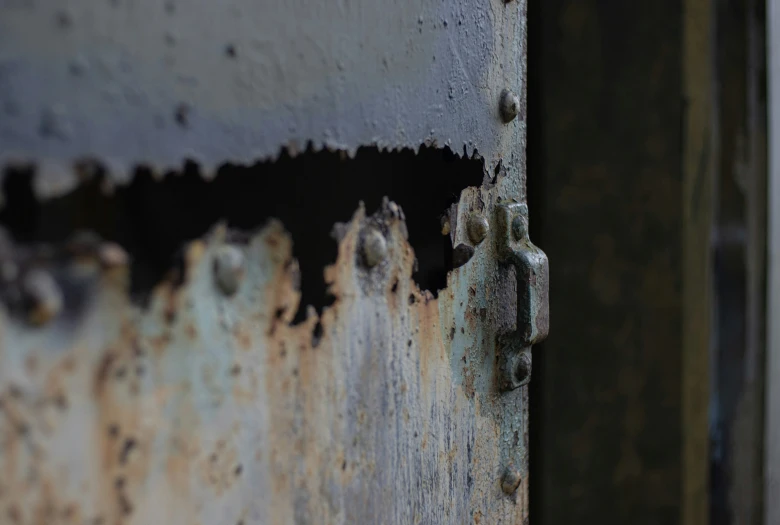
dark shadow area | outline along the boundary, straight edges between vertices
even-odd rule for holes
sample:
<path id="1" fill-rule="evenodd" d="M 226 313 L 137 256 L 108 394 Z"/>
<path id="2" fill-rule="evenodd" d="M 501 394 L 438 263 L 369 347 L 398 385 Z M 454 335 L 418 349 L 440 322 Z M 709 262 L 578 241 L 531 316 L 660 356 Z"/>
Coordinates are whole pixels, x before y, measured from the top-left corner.
<path id="1" fill-rule="evenodd" d="M 292 235 L 294 255 L 300 264 L 302 299 L 297 321 L 305 316 L 306 305 L 313 305 L 319 311 L 331 301 L 327 298 L 322 269 L 336 260 L 337 246 L 330 234 L 335 223 L 349 221 L 362 200 L 369 215 L 377 209 L 385 195 L 404 209 L 411 243 L 419 263 L 414 277 L 421 288 L 436 292 L 446 286 L 446 274 L 452 267 L 452 247 L 449 237 L 441 234 L 441 217 L 465 187 L 482 185 L 484 177 L 482 160 L 460 158 L 447 149 L 421 148 L 418 154 L 410 150 L 383 153 L 373 147 L 360 149 L 353 160 L 339 152 L 306 152 L 292 157 L 285 151 L 278 160 L 245 167 L 224 164 L 211 182 L 204 180 L 197 164 L 187 162 L 181 172 L 167 174 L 157 181 L 147 169 L 139 168 L 130 184 L 108 195 L 102 190 L 105 174 L 97 167 L 95 176 L 65 196 L 41 203 L 35 199 L 32 188 L 33 170 L 17 170 L 6 173 L 3 186 L 6 205 L 0 215 L 0 222 L 18 242 L 62 242 L 75 230 L 90 230 L 125 247 L 132 259 L 132 296 L 142 302 L 170 268 L 183 244 L 204 234 L 218 221 L 225 220 L 230 228 L 245 231 L 257 229 L 271 218 L 278 218 Z"/>
<path id="2" fill-rule="evenodd" d="M 717 3 L 714 48 L 719 93 L 714 105 L 719 119 L 715 211 L 712 241 L 714 330 L 711 350 L 709 504 L 711 525 L 758 524 L 762 522 L 764 471 L 764 388 L 766 285 L 765 275 L 766 253 L 766 118 L 767 86 L 765 54 L 766 2 L 754 0 L 723 0 Z"/>
<path id="3" fill-rule="evenodd" d="M 533 368 L 529 391 L 529 512 L 531 525 L 585 524 L 614 525 L 654 525 L 679 523 L 682 488 L 681 346 L 682 342 L 682 169 L 683 75 L 682 66 L 683 4 L 679 2 L 628 3 L 615 1 L 528 0 L 527 184 L 531 239 L 549 258 L 550 337 L 533 348 Z"/>

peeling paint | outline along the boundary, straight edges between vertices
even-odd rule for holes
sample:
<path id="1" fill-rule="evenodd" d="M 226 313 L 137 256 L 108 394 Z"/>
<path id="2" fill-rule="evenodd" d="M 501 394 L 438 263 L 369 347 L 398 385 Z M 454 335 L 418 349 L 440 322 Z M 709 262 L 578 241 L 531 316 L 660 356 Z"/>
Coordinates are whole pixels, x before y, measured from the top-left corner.
<path id="1" fill-rule="evenodd" d="M 29 323 L 27 303 L 0 299 L 0 523 L 124 524 L 411 523 L 528 524 L 527 387 L 503 393 L 498 386 L 496 341 L 516 328 L 517 287 L 513 270 L 498 263 L 493 227 L 485 228 L 476 244 L 467 233 L 467 218 L 477 212 L 491 221 L 500 199 L 525 200 L 525 1 L 443 2 L 420 0 L 335 5 L 298 0 L 260 9 L 250 0 L 230 0 L 214 5 L 193 0 L 93 2 L 74 0 L 60 6 L 15 1 L 0 5 L 0 166 L 34 174 L 33 198 L 53 200 L 100 178 L 100 191 L 121 193 L 139 174 L 158 179 L 188 163 L 235 207 L 241 187 L 224 182 L 258 173 L 240 167 L 326 149 L 350 158 L 367 145 L 382 151 L 449 147 L 457 156 L 484 158 L 484 181 L 457 186 L 442 230 L 463 255 L 436 297 L 411 279 L 416 262 L 402 209 L 387 199 L 372 216 L 361 205 L 348 221 L 335 227 L 338 257 L 323 273 L 334 303 L 293 323 L 303 297 L 291 233 L 275 218 L 250 236 L 218 226 L 187 245 L 178 275 L 158 282 L 143 306 L 130 299 L 130 257 L 110 245 L 79 252 L 30 257 L 20 263 L 51 275 L 65 302 Z M 502 121 L 500 98 L 505 89 L 517 94 L 515 120 Z M 152 209 L 144 218 L 155 225 L 168 204 L 162 199 L 139 204 Z M 513 494 L 502 491 L 502 475 L 510 467 L 521 477 Z M 438 176 L 461 180 L 454 167 L 440 164 Z M 192 218 L 179 212 L 165 234 L 188 223 Z M 39 249 L 11 245 L 11 259 Z M 307 216 L 331 227 L 318 206 Z M 393 170 L 366 170 L 365 177 L 389 177 Z M 305 245 L 313 236 L 310 228 L 294 239 Z M 69 214 L 69 203 L 47 219 Z M 284 190 L 265 192 L 282 200 Z M 7 256 L 0 238 L 0 263 Z M 406 208 L 412 225 L 415 206 Z"/>
<path id="2" fill-rule="evenodd" d="M 526 516 L 527 389 L 501 394 L 495 388 L 495 342 L 503 317 L 500 305 L 489 299 L 500 278 L 491 242 L 482 243 L 471 262 L 450 273 L 448 287 L 436 298 L 418 289 L 411 277 L 414 259 L 399 206 L 388 201 L 370 218 L 361 207 L 343 228 L 336 262 L 324 271 L 336 303 L 298 325 L 289 324 L 299 302 L 290 238 L 280 223 L 272 221 L 242 247 L 245 274 L 234 295 L 224 295 L 214 277 L 214 261 L 229 238 L 223 226 L 187 246 L 183 284 L 162 282 L 145 310 L 127 299 L 127 266 L 95 267 L 79 282 L 91 292 L 77 321 L 60 316 L 42 328 L 24 325 L 3 312 L 0 318 L 0 465 L 0 507 L 18 523 L 92 523 L 373 523 L 381 515 L 386 523 L 522 523 Z M 357 255 L 361 233 L 368 225 L 382 232 L 387 245 L 387 259 L 368 268 Z M 502 493 L 501 476 L 508 464 L 519 466 L 524 485 L 512 496 Z M 458 206 L 466 210 L 484 198 L 486 189 L 466 189 Z M 71 268 L 52 273 L 61 281 L 71 278 Z M 469 296 L 477 276 L 491 276 Z M 319 343 L 314 348 L 311 333 L 320 325 Z"/>

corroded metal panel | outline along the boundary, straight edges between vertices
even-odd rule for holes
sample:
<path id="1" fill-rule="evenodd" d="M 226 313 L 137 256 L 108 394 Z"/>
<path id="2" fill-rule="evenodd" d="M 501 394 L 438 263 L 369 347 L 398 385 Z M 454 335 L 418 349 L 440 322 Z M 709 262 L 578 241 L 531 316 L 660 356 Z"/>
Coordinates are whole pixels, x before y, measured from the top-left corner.
<path id="1" fill-rule="evenodd" d="M 110 177 L 124 182 L 137 164 L 159 169 L 179 168 L 184 158 L 197 161 L 208 173 L 225 162 L 248 163 L 276 157 L 281 148 L 330 147 L 354 153 L 360 145 L 376 145 L 383 149 L 417 148 L 422 144 L 449 145 L 457 154 L 481 154 L 491 166 L 524 143 L 525 87 L 525 1 L 373 0 L 369 2 L 318 2 L 303 0 L 280 2 L 177 0 L 126 0 L 47 2 L 4 0 L 0 7 L 0 165 L 14 160 L 35 161 L 43 172 L 41 190 L 56 194 L 73 185 L 72 162 L 87 157 L 97 157 L 109 166 Z M 508 125 L 498 103 L 505 88 L 515 93 L 513 110 L 520 117 Z"/>
<path id="2" fill-rule="evenodd" d="M 215 260 L 229 237 L 221 226 L 187 247 L 182 280 L 161 282 L 146 309 L 133 304 L 127 298 L 127 270 L 120 257 L 82 253 L 76 258 L 55 252 L 37 260 L 37 267 L 55 277 L 66 308 L 45 326 L 32 326 L 11 310 L 0 317 L 0 519 L 2 523 L 142 524 L 375 523 L 527 523 L 527 387 L 501 393 L 496 386 L 496 336 L 515 327 L 504 300 L 516 294 L 510 272 L 497 266 L 494 233 L 476 246 L 472 259 L 449 274 L 448 287 L 435 297 L 418 289 L 411 277 L 415 261 L 400 208 L 388 201 L 370 218 L 360 207 L 349 223 L 335 227 L 339 258 L 324 272 L 336 303 L 298 325 L 289 324 L 300 300 L 291 240 L 281 224 L 273 220 L 244 244 L 232 244 L 242 255 L 232 259 L 238 284 L 236 290 L 215 277 Z M 457 218 L 476 211 L 493 216 L 493 189 L 465 189 L 457 206 Z M 387 248 L 372 267 L 362 257 L 367 229 L 380 232 Z M 453 239 L 465 239 L 463 221 L 454 221 Z"/>
<path id="3" fill-rule="evenodd" d="M 459 259 L 438 297 L 419 289 L 411 277 L 415 264 L 401 208 L 388 201 L 371 217 L 360 207 L 349 223 L 334 227 L 339 256 L 324 273 L 336 302 L 298 324 L 291 323 L 301 301 L 293 241 L 280 222 L 273 221 L 241 243 L 222 226 L 187 246 L 183 275 L 158 283 L 147 306 L 133 303 L 128 294 L 128 268 L 114 250 L 63 251 L 51 246 L 0 246 L 0 293 L 4 308 L 0 319 L 0 523 L 178 524 L 353 523 L 527 523 L 527 387 L 501 391 L 496 340 L 516 329 L 514 274 L 498 262 L 493 227 L 496 202 L 525 200 L 525 2 L 402 0 L 323 4 L 303 0 L 258 6 L 255 1 L 135 0 L 44 2 L 0 0 L 0 166 L 33 163 L 37 198 L 67 194 L 80 180 L 85 160 L 96 159 L 111 183 L 128 183 L 139 165 L 157 174 L 193 159 L 208 179 L 223 163 L 247 165 L 308 147 L 337 149 L 351 156 L 362 146 L 396 149 L 434 145 L 486 160 L 484 186 L 463 189 L 445 227 Z M 467 216 L 486 218 L 479 235 L 467 232 Z"/>

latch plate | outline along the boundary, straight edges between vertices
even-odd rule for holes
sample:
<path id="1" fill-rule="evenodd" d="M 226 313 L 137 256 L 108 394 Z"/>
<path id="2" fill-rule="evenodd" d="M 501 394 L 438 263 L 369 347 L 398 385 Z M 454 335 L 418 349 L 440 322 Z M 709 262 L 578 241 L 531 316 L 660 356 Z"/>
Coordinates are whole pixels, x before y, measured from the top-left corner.
<path id="1" fill-rule="evenodd" d="M 531 242 L 528 233 L 528 208 L 526 204 L 514 202 L 505 202 L 497 204 L 496 229 L 497 251 L 500 262 L 516 267 L 517 285 L 517 322 L 515 331 L 499 337 L 499 379 L 500 387 L 505 390 L 512 390 L 525 385 L 531 380 L 531 346 L 546 339 L 549 331 L 549 301 L 548 297 L 549 279 L 548 259 L 544 252 Z"/>

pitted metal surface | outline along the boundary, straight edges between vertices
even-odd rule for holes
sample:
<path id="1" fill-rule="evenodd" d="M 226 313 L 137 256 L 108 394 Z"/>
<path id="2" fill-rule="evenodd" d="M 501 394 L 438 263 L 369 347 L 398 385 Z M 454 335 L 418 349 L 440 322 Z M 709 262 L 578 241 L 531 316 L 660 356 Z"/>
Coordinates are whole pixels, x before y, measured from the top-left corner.
<path id="1" fill-rule="evenodd" d="M 396 149 L 434 145 L 485 158 L 485 184 L 464 189 L 447 217 L 446 230 L 455 252 L 454 267 L 436 298 L 411 279 L 415 262 L 402 209 L 388 201 L 370 217 L 361 206 L 349 222 L 335 226 L 339 256 L 324 272 L 335 303 L 292 325 L 300 300 L 298 264 L 292 254 L 292 238 L 277 220 L 252 235 L 234 235 L 221 226 L 187 245 L 183 278 L 158 282 L 146 307 L 130 301 L 127 254 L 114 245 L 96 243 L 75 252 L 44 245 L 45 256 L 18 259 L 29 247 L 0 247 L 0 263 L 9 258 L 22 270 L 0 288 L 20 292 L 20 302 L 0 298 L 0 399 L 0 523 L 251 525 L 270 523 L 527 523 L 527 388 L 504 392 L 498 386 L 497 336 L 516 330 L 513 305 L 517 296 L 513 270 L 498 263 L 492 218 L 501 199 L 525 199 L 525 2 L 404 0 L 325 4 L 302 0 L 259 6 L 254 1 L 134 0 L 44 2 L 0 1 L 0 166 L 34 165 L 37 198 L 65 195 L 85 177 L 103 170 L 110 184 L 126 184 L 140 165 L 155 175 L 194 160 L 207 179 L 226 163 L 247 165 L 312 148 L 338 149 L 352 156 L 362 146 Z M 35 271 L 37 286 L 24 288 L 26 271 Z M 508 120 L 505 90 L 515 94 Z"/>
<path id="2" fill-rule="evenodd" d="M 0 500 L 4 523 L 208 524 L 317 523 L 527 523 L 527 389 L 498 393 L 495 383 L 495 334 L 507 330 L 504 304 L 494 299 L 509 285 L 496 260 L 493 242 L 481 242 L 470 262 L 452 272 L 438 299 L 418 289 L 411 277 L 414 261 L 400 207 L 388 202 L 369 218 L 361 207 L 339 231 L 338 258 L 325 272 L 336 303 L 298 325 L 289 324 L 299 302 L 291 240 L 280 223 L 272 221 L 245 244 L 227 243 L 226 229 L 218 227 L 205 239 L 192 242 L 186 250 L 183 285 L 162 281 L 145 310 L 128 302 L 127 267 L 120 256 L 106 259 L 107 246 L 38 260 L 38 267 L 54 276 L 69 308 L 43 326 L 27 325 L 5 309 L 0 317 Z M 457 213 L 493 215 L 491 190 L 470 188 L 462 193 Z M 371 267 L 360 258 L 361 234 L 368 228 L 384 238 L 387 256 Z M 227 295 L 220 275 L 226 245 L 231 253 L 227 267 L 241 269 L 241 279 L 233 282 Z M 511 490 L 505 474 L 512 471 Z"/>
<path id="3" fill-rule="evenodd" d="M 362 145 L 376 145 L 382 149 L 417 148 L 422 144 L 435 144 L 469 156 L 478 152 L 490 167 L 524 148 L 526 2 L 483 1 L 391 0 L 335 4 L 300 0 L 259 5 L 251 0 L 204 1 L 200 0 L 134 0 L 43 2 L 15 0 L 0 2 L 0 164 L 35 162 L 39 175 L 38 189 L 41 196 L 61 194 L 75 184 L 74 162 L 86 158 L 99 158 L 113 180 L 124 183 L 139 164 L 156 170 L 179 169 L 185 159 L 195 160 L 208 173 L 226 162 L 245 164 L 275 158 L 284 147 L 295 153 L 309 146 L 342 149 L 352 154 Z M 515 92 L 513 110 L 521 116 L 506 124 L 504 90 Z"/>

